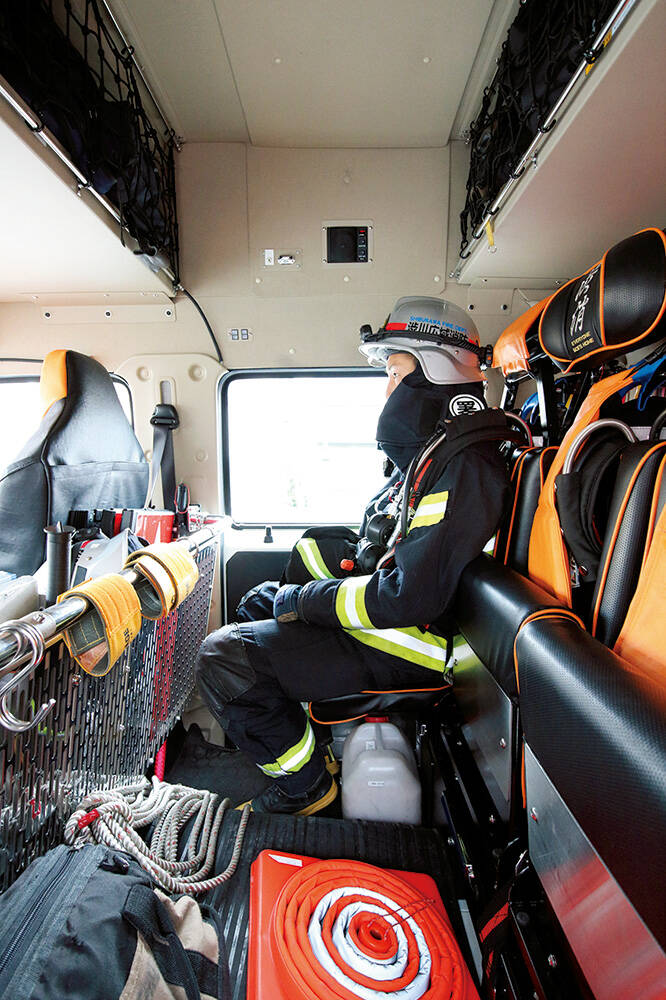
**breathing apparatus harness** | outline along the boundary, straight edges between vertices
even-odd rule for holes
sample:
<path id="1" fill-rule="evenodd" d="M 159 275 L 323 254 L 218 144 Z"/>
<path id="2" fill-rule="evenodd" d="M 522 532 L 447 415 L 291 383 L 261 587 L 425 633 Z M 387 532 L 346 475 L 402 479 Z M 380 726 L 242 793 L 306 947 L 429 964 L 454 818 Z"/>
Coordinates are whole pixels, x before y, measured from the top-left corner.
<path id="1" fill-rule="evenodd" d="M 451 461 L 469 446 L 485 442 L 511 442 L 530 446 L 532 442 L 531 433 L 525 422 L 518 416 L 498 409 L 486 409 L 438 423 L 434 433 L 410 463 L 402 484 L 392 487 L 393 494 L 385 510 L 371 515 L 366 525 L 364 537 L 357 544 L 356 567 L 361 573 L 368 573 L 386 567 L 392 558 L 398 541 L 407 537 L 410 521 L 421 499 Z"/>

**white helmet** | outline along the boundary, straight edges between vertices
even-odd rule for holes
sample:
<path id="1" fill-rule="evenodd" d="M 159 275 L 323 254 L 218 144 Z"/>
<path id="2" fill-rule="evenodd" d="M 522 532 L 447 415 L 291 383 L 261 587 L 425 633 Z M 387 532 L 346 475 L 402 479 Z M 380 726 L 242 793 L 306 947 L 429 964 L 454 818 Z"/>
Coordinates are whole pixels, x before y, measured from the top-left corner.
<path id="1" fill-rule="evenodd" d="M 463 309 L 451 302 L 433 297 L 403 297 L 397 301 L 384 326 L 374 333 L 368 325 L 361 328 L 362 343 L 359 348 L 373 367 L 386 367 L 387 360 L 392 354 L 403 352 L 412 354 L 420 364 L 426 379 L 437 384 L 459 384 L 485 380 L 479 365 L 487 363 L 487 349 L 479 347 L 479 334 L 474 324 Z"/>

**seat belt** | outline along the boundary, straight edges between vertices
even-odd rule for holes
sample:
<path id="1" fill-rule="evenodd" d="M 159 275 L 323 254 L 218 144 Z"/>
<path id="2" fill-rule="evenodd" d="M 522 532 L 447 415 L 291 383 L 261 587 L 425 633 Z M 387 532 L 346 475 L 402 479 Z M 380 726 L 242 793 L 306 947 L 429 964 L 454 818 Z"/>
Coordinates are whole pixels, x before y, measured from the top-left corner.
<path id="1" fill-rule="evenodd" d="M 172 432 L 179 426 L 179 419 L 177 411 L 172 404 L 164 403 L 157 403 L 149 422 L 153 427 L 153 440 L 148 489 L 144 506 L 149 507 L 151 503 L 159 472 L 161 474 L 164 509 L 175 511 L 176 478 Z"/>

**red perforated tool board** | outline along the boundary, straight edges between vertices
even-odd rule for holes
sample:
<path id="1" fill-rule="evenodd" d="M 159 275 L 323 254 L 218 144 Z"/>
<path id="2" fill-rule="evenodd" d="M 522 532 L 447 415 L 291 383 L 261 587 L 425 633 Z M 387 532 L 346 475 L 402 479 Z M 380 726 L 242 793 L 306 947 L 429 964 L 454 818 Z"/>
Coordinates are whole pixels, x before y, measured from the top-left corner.
<path id="1" fill-rule="evenodd" d="M 263 850 L 251 866 L 247 1000 L 294 1000 L 280 982 L 277 976 L 270 935 L 270 923 L 273 907 L 282 889 L 297 870 L 314 863 L 319 859 L 277 851 Z M 433 879 L 428 875 L 403 871 L 387 870 L 388 874 L 401 878 L 424 897 L 433 901 L 434 906 L 450 928 L 451 924 Z M 460 960 L 464 970 L 464 979 L 461 1000 L 479 1000 L 479 996 L 461 954 Z M 343 870 L 345 862 L 340 861 Z M 318 1000 L 313 994 L 312 1000 Z"/>

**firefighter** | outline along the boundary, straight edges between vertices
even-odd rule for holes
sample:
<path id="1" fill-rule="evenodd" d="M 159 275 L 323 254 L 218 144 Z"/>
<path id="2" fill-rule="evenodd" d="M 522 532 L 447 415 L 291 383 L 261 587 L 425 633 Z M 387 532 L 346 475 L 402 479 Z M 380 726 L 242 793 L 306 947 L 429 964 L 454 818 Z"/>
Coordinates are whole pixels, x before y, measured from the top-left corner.
<path id="1" fill-rule="evenodd" d="M 452 303 L 433 298 L 399 299 L 383 328 L 375 333 L 363 326 L 361 348 L 371 365 L 387 369 L 387 399 L 378 422 L 377 441 L 396 469 L 387 486 L 369 503 L 361 530 L 362 535 L 380 515 L 384 529 L 374 540 L 349 534 L 326 539 L 306 532 L 291 555 L 285 584 L 266 583 L 250 592 L 239 605 L 238 620 L 209 635 L 200 649 L 195 670 L 202 695 L 229 736 L 273 780 L 267 790 L 252 800 L 253 811 L 311 814 L 333 802 L 338 791 L 301 703 L 374 690 L 441 687 L 447 660 L 447 615 L 464 567 L 482 551 L 499 524 L 508 495 L 507 469 L 498 449 L 498 425 L 504 414 L 486 408 L 478 333 L 464 312 Z M 425 445 L 432 449 L 431 457 L 421 459 Z"/>

